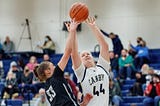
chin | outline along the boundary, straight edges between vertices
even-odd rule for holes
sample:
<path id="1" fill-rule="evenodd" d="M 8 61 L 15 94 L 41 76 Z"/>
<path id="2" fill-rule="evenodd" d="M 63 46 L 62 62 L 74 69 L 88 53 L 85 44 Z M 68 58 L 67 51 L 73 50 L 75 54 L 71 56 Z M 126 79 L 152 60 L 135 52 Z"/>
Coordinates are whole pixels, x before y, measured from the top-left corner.
<path id="1" fill-rule="evenodd" d="M 95 66 L 92 64 L 87 64 L 86 67 L 89 68 Z"/>

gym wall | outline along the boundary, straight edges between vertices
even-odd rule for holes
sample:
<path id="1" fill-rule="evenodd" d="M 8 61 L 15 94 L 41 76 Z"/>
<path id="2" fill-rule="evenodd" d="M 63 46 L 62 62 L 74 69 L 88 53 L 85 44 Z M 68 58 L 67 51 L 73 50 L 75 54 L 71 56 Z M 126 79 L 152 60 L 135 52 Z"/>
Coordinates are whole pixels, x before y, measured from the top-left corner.
<path id="1" fill-rule="evenodd" d="M 56 44 L 56 49 L 57 53 L 61 53 L 64 51 L 65 43 L 67 36 L 68 32 L 62 31 L 63 21 L 69 20 L 68 12 L 71 4 L 80 0 L 0 0 L 0 41 L 3 42 L 7 34 L 15 43 L 17 51 L 31 51 L 30 41 L 27 39 L 21 39 L 22 37 L 28 37 L 27 29 L 24 30 L 25 25 L 25 19 L 28 18 L 30 23 L 33 50 L 40 52 L 40 50 L 36 48 L 36 44 L 42 44 L 46 34 L 50 35 Z M 129 39 L 133 44 L 136 44 L 136 37 L 139 36 L 143 37 L 146 41 L 149 48 L 159 48 L 160 30 L 159 32 L 160 26 L 160 0 L 81 0 L 88 5 L 90 12 L 91 17 L 97 15 L 97 22 L 98 26 L 109 33 L 113 32 L 119 35 L 122 41 L 125 48 L 128 48 L 128 43 Z M 94 47 L 97 43 L 95 39 L 92 34 L 93 34 L 83 22 L 82 25 L 82 31 L 78 33 L 79 47 L 79 51 L 86 49 L 93 51 Z M 108 41 L 110 50 L 112 50 L 112 44 L 110 39 L 104 38 Z M 18 42 L 21 40 L 19 48 L 18 47 Z M 22 35 L 23 29 L 24 31 L 23 36 Z"/>

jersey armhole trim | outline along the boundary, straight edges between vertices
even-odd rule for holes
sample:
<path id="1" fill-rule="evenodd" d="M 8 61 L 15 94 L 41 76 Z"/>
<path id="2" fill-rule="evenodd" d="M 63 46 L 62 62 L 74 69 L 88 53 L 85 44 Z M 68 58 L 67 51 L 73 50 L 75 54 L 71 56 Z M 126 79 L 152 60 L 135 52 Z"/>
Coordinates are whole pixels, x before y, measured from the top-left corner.
<path id="1" fill-rule="evenodd" d="M 100 65 L 96 65 L 96 66 L 101 68 L 105 71 L 109 78 L 110 78 L 110 74 Z"/>
<path id="2" fill-rule="evenodd" d="M 86 69 L 88 68 L 85 67 L 83 78 L 82 77 L 81 83 L 82 83 L 86 75 Z"/>

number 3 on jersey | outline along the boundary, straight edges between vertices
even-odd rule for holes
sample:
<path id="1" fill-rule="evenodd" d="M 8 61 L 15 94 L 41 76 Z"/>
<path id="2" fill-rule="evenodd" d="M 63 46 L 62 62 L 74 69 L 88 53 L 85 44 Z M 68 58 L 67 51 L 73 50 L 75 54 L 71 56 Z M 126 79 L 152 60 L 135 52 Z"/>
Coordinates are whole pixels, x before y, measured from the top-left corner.
<path id="1" fill-rule="evenodd" d="M 52 102 L 52 101 L 56 95 L 55 91 L 53 89 L 51 85 L 48 90 L 47 89 L 46 93 L 49 97 L 49 101 Z"/>
<path id="2" fill-rule="evenodd" d="M 104 85 L 100 84 L 100 88 L 98 90 L 98 87 L 97 89 L 95 85 L 93 88 L 93 94 L 99 96 L 101 92 L 102 93 L 105 94 L 105 90 L 102 86 Z"/>

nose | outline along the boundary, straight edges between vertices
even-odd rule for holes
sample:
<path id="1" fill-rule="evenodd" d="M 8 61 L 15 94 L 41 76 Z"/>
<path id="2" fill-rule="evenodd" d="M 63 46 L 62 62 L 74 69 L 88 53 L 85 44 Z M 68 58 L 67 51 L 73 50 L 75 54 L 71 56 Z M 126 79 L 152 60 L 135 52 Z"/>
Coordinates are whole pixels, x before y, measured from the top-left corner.
<path id="1" fill-rule="evenodd" d="M 87 55 L 85 55 L 85 57 L 90 57 Z"/>

